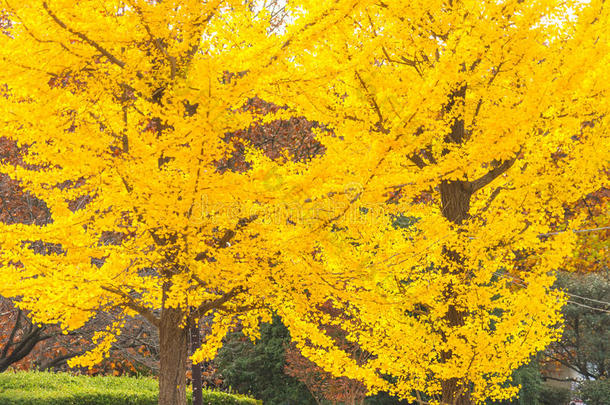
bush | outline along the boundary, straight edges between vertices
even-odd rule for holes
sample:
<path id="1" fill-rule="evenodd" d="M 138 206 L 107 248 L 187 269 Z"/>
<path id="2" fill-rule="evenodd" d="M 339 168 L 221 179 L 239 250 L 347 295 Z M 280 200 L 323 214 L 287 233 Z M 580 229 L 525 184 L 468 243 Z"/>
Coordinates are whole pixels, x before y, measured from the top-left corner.
<path id="1" fill-rule="evenodd" d="M 541 390 L 539 394 L 539 403 L 542 405 L 561 405 L 568 404 L 570 400 L 570 390 L 564 388 L 560 388 L 546 385 L 543 385 Z"/>
<path id="2" fill-rule="evenodd" d="M 22 372 L 14 373 L 0 373 L 0 404 L 5 405 L 157 405 L 158 385 L 157 381 L 151 378 L 105 377 L 74 376 L 63 373 Z M 247 397 L 219 392 L 204 391 L 204 405 L 261 405 L 261 402 Z"/>
<path id="3" fill-rule="evenodd" d="M 587 405 L 607 405 L 610 400 L 610 379 L 599 379 L 601 380 L 585 381 L 580 385 L 579 391 L 580 397 Z"/>

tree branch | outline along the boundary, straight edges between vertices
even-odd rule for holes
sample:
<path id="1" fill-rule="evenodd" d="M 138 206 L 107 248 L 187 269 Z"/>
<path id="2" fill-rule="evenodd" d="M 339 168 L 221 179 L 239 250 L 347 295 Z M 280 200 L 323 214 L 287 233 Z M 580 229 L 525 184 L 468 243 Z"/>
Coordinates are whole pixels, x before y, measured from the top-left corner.
<path id="1" fill-rule="evenodd" d="M 426 164 L 422 158 L 416 153 L 413 154 L 406 157 L 420 169 L 423 169 L 426 165 Z"/>
<path id="2" fill-rule="evenodd" d="M 52 335 L 41 335 L 41 333 L 44 329 L 33 324 L 33 328 L 28 331 L 20 340 L 18 343 L 8 356 L 0 359 L 0 372 L 4 371 L 8 366 L 21 360 L 29 354 L 39 342 L 49 339 Z"/>
<path id="3" fill-rule="evenodd" d="M 86 351 L 82 350 L 80 351 L 74 352 L 59 356 L 47 362 L 40 366 L 39 367 L 39 371 L 45 371 L 58 366 L 64 363 L 68 360 L 74 357 L 84 354 Z"/>
<path id="4" fill-rule="evenodd" d="M 200 317 L 206 314 L 209 310 L 220 308 L 224 304 L 239 294 L 246 291 L 243 287 L 235 287 L 215 300 L 209 301 L 202 304 L 193 312 L 193 316 L 196 318 Z"/>
<path id="5" fill-rule="evenodd" d="M 226 229 L 222 237 L 217 241 L 216 246 L 218 248 L 225 248 L 230 246 L 229 242 L 234 238 L 239 230 L 245 227 L 257 219 L 259 215 L 251 215 L 253 216 L 240 218 L 235 228 L 233 229 Z M 194 259 L 197 261 L 202 261 L 206 259 L 211 259 L 211 256 L 209 256 L 207 251 L 203 252 L 199 252 Z M 197 281 L 201 284 L 200 279 L 198 281 L 196 277 L 192 277 Z"/>
<path id="6" fill-rule="evenodd" d="M 76 31 L 69 27 L 61 20 L 49 9 L 48 5 L 45 0 L 42 4 L 47 13 L 60 27 L 77 36 L 100 52 L 104 56 L 112 63 L 122 68 L 125 68 L 125 63 L 113 55 L 111 53 L 96 42 L 92 40 L 84 34 L 80 32 Z"/>
<path id="7" fill-rule="evenodd" d="M 367 85 L 362 78 L 358 71 L 355 71 L 355 74 L 361 85 L 365 91 L 368 98 L 371 106 L 377 115 L 378 119 L 378 123 L 377 124 L 382 131 L 382 132 L 387 133 L 387 130 L 384 129 L 383 126 L 384 119 L 380 108 L 374 96 L 370 91 Z"/>
<path id="8" fill-rule="evenodd" d="M 154 36 L 150 27 L 146 22 L 142 10 L 133 2 L 129 2 L 136 12 L 140 18 L 140 21 L 145 29 L 151 41 L 155 47 L 163 56 L 170 64 L 170 77 L 172 81 L 175 78 L 177 70 L 177 62 L 175 57 L 169 54 L 167 50 L 163 44 L 162 39 Z"/>
<path id="9" fill-rule="evenodd" d="M 473 193 L 479 190 L 489 184 L 495 179 L 507 171 L 511 167 L 512 167 L 520 153 L 519 151 L 512 159 L 503 162 L 487 173 L 481 177 L 473 181 L 467 183 L 467 187 L 469 187 L 469 192 Z"/>
<path id="10" fill-rule="evenodd" d="M 106 291 L 120 296 L 127 299 L 128 303 L 123 304 L 137 312 L 150 322 L 150 323 L 159 328 L 160 323 L 160 319 L 154 315 L 152 311 L 138 303 L 128 294 L 118 289 L 112 287 L 102 286 L 101 288 Z"/>
<path id="11" fill-rule="evenodd" d="M 218 7 L 217 7 L 210 11 L 208 15 L 204 17 L 202 21 L 198 24 L 195 24 L 195 26 L 202 26 L 196 32 L 194 37 L 196 42 L 187 53 L 185 59 L 185 65 L 188 66 L 198 51 L 202 36 L 204 31 L 211 20 L 215 16 Z"/>
<path id="12" fill-rule="evenodd" d="M 560 378 L 552 377 L 547 375 L 543 375 L 542 378 L 545 380 L 550 380 L 562 382 L 580 382 L 580 380 L 568 377 L 564 378 Z"/>
<path id="13" fill-rule="evenodd" d="M 492 192 L 485 205 L 478 214 L 485 212 L 489 209 L 493 202 L 500 193 L 501 191 L 505 189 L 505 187 L 498 187 Z"/>

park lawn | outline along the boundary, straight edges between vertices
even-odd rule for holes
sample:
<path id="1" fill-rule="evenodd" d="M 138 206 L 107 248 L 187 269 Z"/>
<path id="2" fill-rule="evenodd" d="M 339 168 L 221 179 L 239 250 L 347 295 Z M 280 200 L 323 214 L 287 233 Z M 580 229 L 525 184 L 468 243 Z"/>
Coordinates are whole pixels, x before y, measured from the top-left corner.
<path id="1" fill-rule="evenodd" d="M 154 378 L 144 377 L 77 376 L 66 373 L 31 372 L 6 372 L 0 374 L 0 404 L 5 405 L 157 405 L 158 383 Z M 204 405 L 262 405 L 262 402 L 244 396 L 213 391 L 204 391 Z M 190 392 L 188 396 L 190 404 Z"/>

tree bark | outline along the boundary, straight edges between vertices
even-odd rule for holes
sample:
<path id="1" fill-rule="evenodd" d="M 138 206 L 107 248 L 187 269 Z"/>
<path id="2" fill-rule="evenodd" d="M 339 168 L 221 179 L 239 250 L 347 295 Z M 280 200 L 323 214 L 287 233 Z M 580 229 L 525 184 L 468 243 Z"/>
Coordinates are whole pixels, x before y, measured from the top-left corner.
<path id="1" fill-rule="evenodd" d="M 467 389 L 462 388 L 459 383 L 458 379 L 452 378 L 453 379 L 446 380 L 441 383 L 442 393 L 442 405 L 470 405 L 474 403 L 471 400 L 470 395 Z"/>
<path id="2" fill-rule="evenodd" d="M 455 181 L 443 181 L 440 186 L 442 210 L 443 216 L 450 221 L 456 224 L 460 224 L 469 217 L 470 200 L 472 192 L 467 182 L 457 180 Z M 463 385 L 465 383 L 456 378 L 452 378 L 447 380 L 441 381 L 442 399 L 442 404 L 453 405 L 471 405 L 472 401 L 470 397 L 469 389 Z M 450 304 L 445 316 L 450 327 L 457 327 L 464 324 L 465 313 L 457 308 L 452 302 L 455 298 L 455 293 L 451 284 L 449 285 L 444 294 Z M 459 270 L 458 271 L 462 270 L 463 258 L 456 252 L 446 248 L 444 254 L 446 259 L 454 264 Z M 446 352 L 441 354 L 441 360 L 446 363 L 452 356 L 452 352 Z M 448 273 L 454 273 L 457 271 L 446 268 L 444 271 Z"/>
<path id="3" fill-rule="evenodd" d="M 468 217 L 470 204 L 471 192 L 468 182 L 458 180 L 450 181 L 443 180 L 440 185 L 441 204 L 443 216 L 450 221 L 457 224 L 461 224 Z"/>
<path id="4" fill-rule="evenodd" d="M 203 405 L 203 398 L 202 391 L 203 387 L 202 380 L 202 369 L 200 363 L 192 363 L 192 405 Z M 199 322 L 194 320 L 192 323 L 190 330 L 191 346 L 191 353 L 195 353 L 201 346 L 201 338 Z"/>
<path id="5" fill-rule="evenodd" d="M 184 314 L 180 309 L 172 308 L 164 308 L 161 317 L 159 324 L 160 356 L 159 391 L 158 405 L 186 405 L 186 366 L 188 354 L 188 329 L 181 326 Z"/>

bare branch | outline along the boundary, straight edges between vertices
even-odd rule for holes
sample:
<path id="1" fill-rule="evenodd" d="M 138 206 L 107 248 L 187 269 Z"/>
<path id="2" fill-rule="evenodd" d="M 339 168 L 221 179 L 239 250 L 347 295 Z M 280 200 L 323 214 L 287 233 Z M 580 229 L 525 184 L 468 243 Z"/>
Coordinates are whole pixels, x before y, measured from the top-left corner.
<path id="1" fill-rule="evenodd" d="M 25 331 L 23 335 L 17 343 L 12 346 L 14 346 L 11 352 L 8 356 L 0 358 L 0 372 L 4 371 L 8 366 L 21 360 L 29 354 L 39 342 L 46 340 L 54 336 L 55 335 L 42 335 L 44 328 L 32 324 L 32 327 Z"/>
<path id="2" fill-rule="evenodd" d="M 68 360 L 74 357 L 84 354 L 87 351 L 83 350 L 79 350 L 79 351 L 67 353 L 67 354 L 56 357 L 38 367 L 39 371 L 44 371 L 49 370 L 52 368 L 57 367 L 63 364 Z"/>

